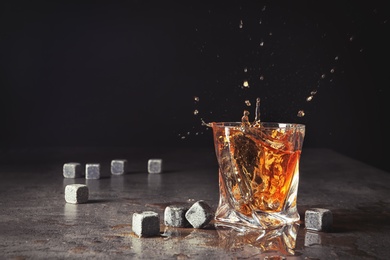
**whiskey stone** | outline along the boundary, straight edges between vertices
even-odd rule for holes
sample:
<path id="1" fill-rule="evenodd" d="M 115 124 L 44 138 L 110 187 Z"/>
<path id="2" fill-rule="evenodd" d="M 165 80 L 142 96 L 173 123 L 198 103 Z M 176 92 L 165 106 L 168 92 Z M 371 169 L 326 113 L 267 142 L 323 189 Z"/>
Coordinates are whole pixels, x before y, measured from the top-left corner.
<path id="1" fill-rule="evenodd" d="M 86 164 L 85 177 L 87 179 L 100 179 L 100 165 L 99 163 L 95 163 L 93 164 Z"/>
<path id="2" fill-rule="evenodd" d="M 151 174 L 157 173 L 161 173 L 162 171 L 162 159 L 149 159 L 148 162 L 148 173 L 153 173 Z"/>
<path id="3" fill-rule="evenodd" d="M 165 208 L 164 215 L 164 223 L 166 226 L 177 227 L 186 227 L 190 226 L 190 224 L 186 218 L 185 215 L 189 208 L 188 206 L 182 205 L 170 205 Z"/>
<path id="4" fill-rule="evenodd" d="M 135 234 L 140 237 L 148 237 L 155 236 L 159 235 L 160 231 L 160 219 L 158 213 L 151 211 L 145 211 L 141 213 L 133 213 L 132 222 L 132 229 Z"/>
<path id="5" fill-rule="evenodd" d="M 332 228 L 333 220 L 333 216 L 331 211 L 327 209 L 319 208 L 313 208 L 305 211 L 305 225 L 306 229 L 310 230 L 319 231 L 330 231 Z"/>
<path id="6" fill-rule="evenodd" d="M 76 162 L 68 162 L 70 163 L 65 163 L 63 166 L 63 174 L 64 178 L 78 178 L 82 176 L 82 173 L 81 164 Z"/>
<path id="7" fill-rule="evenodd" d="M 89 195 L 89 191 L 87 186 L 83 184 L 70 184 L 65 187 L 65 199 L 67 203 L 78 204 L 82 203 L 86 203 L 88 200 Z"/>
<path id="8" fill-rule="evenodd" d="M 213 218 L 214 216 L 213 212 L 211 208 L 205 201 L 201 200 L 196 202 L 195 202 L 188 210 L 185 215 L 186 218 L 191 225 L 195 228 L 202 228 L 206 226 Z"/>
<path id="9" fill-rule="evenodd" d="M 124 159 L 116 159 L 111 161 L 111 173 L 114 175 L 122 175 L 127 172 L 127 169 L 128 161 Z"/>

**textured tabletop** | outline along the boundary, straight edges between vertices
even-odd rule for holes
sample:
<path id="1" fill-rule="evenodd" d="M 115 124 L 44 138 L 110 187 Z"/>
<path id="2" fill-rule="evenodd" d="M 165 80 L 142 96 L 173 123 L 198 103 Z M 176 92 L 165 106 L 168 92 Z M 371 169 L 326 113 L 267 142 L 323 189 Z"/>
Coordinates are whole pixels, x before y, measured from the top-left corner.
<path id="1" fill-rule="evenodd" d="M 218 202 L 218 168 L 213 147 L 199 148 L 184 147 L 170 148 L 58 148 L 12 150 L 0 151 L 0 259 L 206 259 L 264 259 L 278 255 L 290 259 L 386 259 L 390 253 L 390 174 L 330 150 L 324 149 L 303 149 L 300 169 L 300 180 L 298 194 L 298 207 L 301 218 L 299 225 L 262 234 L 258 233 L 240 234 L 234 231 L 215 229 L 211 223 L 205 228 L 181 228 L 165 227 L 162 216 L 166 206 L 179 203 L 189 205 L 202 199 L 215 209 Z M 132 213 L 142 211 L 154 211 L 160 214 L 160 235 L 153 237 L 137 237 L 132 231 Z M 329 232 L 318 232 L 306 230 L 304 224 L 305 211 L 311 208 L 326 208 L 333 212 L 333 229 Z M 63 164 L 68 162 L 79 162 L 84 166 L 89 163 L 101 163 L 101 179 L 64 178 L 62 171 Z M 67 184 L 86 184 L 90 190 L 88 203 L 78 204 L 67 204 L 63 195 Z M 126 159 L 128 170 L 124 175 L 111 175 L 110 164 L 113 159 Z M 151 158 L 162 159 L 163 169 L 160 174 L 148 174 L 148 162 Z M 283 237 L 285 232 L 296 232 L 296 240 L 287 245 Z"/>

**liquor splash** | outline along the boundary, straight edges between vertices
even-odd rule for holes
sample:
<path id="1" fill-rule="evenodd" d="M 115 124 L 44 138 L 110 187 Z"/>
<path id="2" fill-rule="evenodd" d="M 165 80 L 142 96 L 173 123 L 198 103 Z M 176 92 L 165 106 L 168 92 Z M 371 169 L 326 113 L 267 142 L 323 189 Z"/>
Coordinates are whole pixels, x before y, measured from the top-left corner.
<path id="1" fill-rule="evenodd" d="M 312 120 L 320 111 L 317 96 L 329 95 L 329 90 L 334 87 L 334 81 L 336 77 L 345 73 L 344 65 L 349 61 L 344 49 L 350 51 L 353 46 L 361 54 L 364 49 L 357 45 L 359 39 L 355 32 L 347 31 L 339 32 L 327 31 L 328 26 L 321 20 L 315 23 L 295 19 L 295 10 L 299 14 L 298 7 L 292 6 L 287 12 L 278 6 L 270 4 L 266 6 L 258 3 L 248 3 L 244 4 L 233 4 L 231 13 L 226 13 L 228 20 L 218 19 L 220 12 L 219 7 L 210 7 L 205 16 L 206 20 L 203 24 L 195 24 L 195 32 L 197 39 L 195 46 L 203 46 L 199 50 L 201 55 L 207 59 L 204 68 L 199 72 L 206 72 L 204 80 L 200 83 L 201 87 L 194 93 L 197 97 L 191 111 L 194 119 L 202 123 L 194 126 L 190 134 L 178 135 L 184 138 L 200 134 L 209 128 L 201 128 L 211 121 L 231 121 L 229 117 L 237 118 L 237 110 L 240 115 L 242 109 L 236 107 L 244 103 L 246 107 L 251 107 L 252 98 L 260 95 L 263 106 L 262 115 L 262 120 L 271 121 L 279 120 L 290 121 L 294 118 L 300 121 Z M 302 37 L 304 32 L 311 32 L 307 39 Z M 334 44 L 339 44 L 338 48 L 333 49 Z M 332 52 L 323 52 L 328 49 Z M 209 74 L 213 79 L 208 79 Z"/>

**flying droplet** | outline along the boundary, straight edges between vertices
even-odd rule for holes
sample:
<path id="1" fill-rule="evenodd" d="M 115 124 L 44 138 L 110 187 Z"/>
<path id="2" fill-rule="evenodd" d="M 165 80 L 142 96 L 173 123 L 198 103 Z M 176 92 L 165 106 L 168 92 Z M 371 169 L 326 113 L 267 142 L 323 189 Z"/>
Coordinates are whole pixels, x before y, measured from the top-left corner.
<path id="1" fill-rule="evenodd" d="M 248 112 L 250 111 L 244 110 L 243 115 L 241 119 L 242 123 L 242 126 L 250 126 L 249 119 L 249 117 L 248 117 L 250 113 Z"/>
<path id="2" fill-rule="evenodd" d="M 241 20 L 240 19 L 239 28 L 243 28 L 243 21 Z"/>
<path id="3" fill-rule="evenodd" d="M 264 81 L 264 76 L 262 74 L 259 79 L 262 81 L 263 79 Z"/>
<path id="4" fill-rule="evenodd" d="M 202 117 L 201 119 L 201 125 L 211 127 L 211 124 L 210 123 L 206 123 L 203 119 Z M 203 134 L 203 132 L 200 133 Z"/>
<path id="5" fill-rule="evenodd" d="M 321 77 L 323 79 L 327 76 L 324 74 L 322 74 Z"/>
<path id="6" fill-rule="evenodd" d="M 260 124 L 260 99 L 258 96 L 256 99 L 255 117 L 255 122 L 256 126 L 259 126 Z"/>
<path id="7" fill-rule="evenodd" d="M 194 99 L 197 103 L 199 101 L 199 97 L 197 96 L 195 96 Z"/>
<path id="8" fill-rule="evenodd" d="M 333 67 L 330 71 L 330 73 L 334 73 L 335 71 L 335 69 Z"/>
<path id="9" fill-rule="evenodd" d="M 337 56 L 336 55 L 335 60 L 338 60 L 340 58 Z"/>
<path id="10" fill-rule="evenodd" d="M 315 95 L 317 92 L 317 90 L 314 90 L 310 92 L 311 95 Z"/>
<path id="11" fill-rule="evenodd" d="M 245 103 L 247 106 L 251 106 L 251 104 L 249 100 L 245 100 Z"/>
<path id="12" fill-rule="evenodd" d="M 307 100 L 308 102 L 312 100 L 313 98 L 313 96 L 309 96 L 306 98 L 306 102 Z"/>
<path id="13" fill-rule="evenodd" d="M 260 46 L 263 47 L 264 45 L 264 41 L 262 41 L 261 43 L 260 41 Z"/>
<path id="14" fill-rule="evenodd" d="M 249 88 L 249 84 L 248 81 L 244 81 L 243 83 L 243 87 L 248 88 Z"/>
<path id="15" fill-rule="evenodd" d="M 301 117 L 305 116 L 305 112 L 302 110 L 298 111 L 298 112 L 297 116 L 300 117 Z"/>
<path id="16" fill-rule="evenodd" d="M 244 69 L 245 74 L 248 70 L 247 68 L 244 68 Z"/>
<path id="17" fill-rule="evenodd" d="M 193 113 L 195 115 L 196 115 L 200 112 L 198 110 L 194 110 Z"/>

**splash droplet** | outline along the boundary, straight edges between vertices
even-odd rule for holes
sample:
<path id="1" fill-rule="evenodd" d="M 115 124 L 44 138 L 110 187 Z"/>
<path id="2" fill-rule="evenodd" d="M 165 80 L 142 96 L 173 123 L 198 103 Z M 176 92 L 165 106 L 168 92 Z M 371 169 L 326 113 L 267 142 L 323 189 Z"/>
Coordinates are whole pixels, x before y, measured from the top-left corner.
<path id="1" fill-rule="evenodd" d="M 305 116 L 305 112 L 302 110 L 298 111 L 298 112 L 297 116 L 300 117 L 301 117 Z"/>
<path id="2" fill-rule="evenodd" d="M 249 113 L 250 115 L 249 111 L 245 110 L 244 110 L 242 118 L 241 117 L 242 125 L 243 127 L 250 126 L 249 119 Z"/>
<path id="3" fill-rule="evenodd" d="M 260 125 L 260 99 L 258 96 L 256 99 L 255 117 L 255 125 L 258 126 Z"/>
<path id="4" fill-rule="evenodd" d="M 201 120 L 201 125 L 211 127 L 211 124 L 210 123 L 206 123 L 203 119 L 204 118 L 199 119 Z M 203 132 L 200 133 L 203 134 Z"/>
<path id="5" fill-rule="evenodd" d="M 251 104 L 249 100 L 245 100 L 245 103 L 247 106 L 251 106 Z"/>

